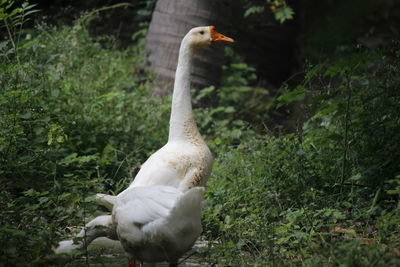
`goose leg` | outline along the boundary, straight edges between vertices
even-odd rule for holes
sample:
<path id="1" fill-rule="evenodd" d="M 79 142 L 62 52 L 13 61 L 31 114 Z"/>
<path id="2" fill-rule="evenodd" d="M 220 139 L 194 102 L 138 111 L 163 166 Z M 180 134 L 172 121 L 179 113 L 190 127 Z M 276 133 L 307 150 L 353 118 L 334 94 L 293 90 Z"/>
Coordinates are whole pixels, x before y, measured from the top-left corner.
<path id="1" fill-rule="evenodd" d="M 115 236 L 111 227 L 112 221 L 111 215 L 102 215 L 104 216 L 99 216 L 94 219 L 87 224 L 84 229 L 80 231 L 77 237 L 83 238 L 83 240 L 78 242 L 79 243 L 74 244 L 73 240 L 69 240 L 61 241 L 58 247 L 54 250 L 56 254 L 67 253 L 71 253 L 75 249 L 80 249 L 85 248 L 95 239 L 102 236 L 113 237 Z"/>
<path id="2" fill-rule="evenodd" d="M 136 263 L 135 259 L 131 258 L 132 259 L 128 259 L 128 267 L 136 267 Z"/>

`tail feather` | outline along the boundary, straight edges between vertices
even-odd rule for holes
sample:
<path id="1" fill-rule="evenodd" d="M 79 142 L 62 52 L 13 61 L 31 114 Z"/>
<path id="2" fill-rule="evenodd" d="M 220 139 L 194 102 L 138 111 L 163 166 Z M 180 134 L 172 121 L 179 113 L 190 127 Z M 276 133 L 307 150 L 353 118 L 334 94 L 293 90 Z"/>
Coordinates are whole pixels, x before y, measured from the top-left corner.
<path id="1" fill-rule="evenodd" d="M 101 205 L 105 207 L 110 211 L 112 211 L 113 207 L 115 204 L 116 200 L 116 196 L 109 195 L 105 194 L 99 194 L 101 193 L 97 194 L 96 195 L 96 202 Z"/>
<path id="2" fill-rule="evenodd" d="M 179 198 L 170 212 L 168 217 L 172 220 L 180 220 L 183 218 L 191 218 L 194 220 L 200 220 L 202 213 L 203 198 L 204 192 L 204 187 L 195 187 L 185 192 L 185 193 Z"/>

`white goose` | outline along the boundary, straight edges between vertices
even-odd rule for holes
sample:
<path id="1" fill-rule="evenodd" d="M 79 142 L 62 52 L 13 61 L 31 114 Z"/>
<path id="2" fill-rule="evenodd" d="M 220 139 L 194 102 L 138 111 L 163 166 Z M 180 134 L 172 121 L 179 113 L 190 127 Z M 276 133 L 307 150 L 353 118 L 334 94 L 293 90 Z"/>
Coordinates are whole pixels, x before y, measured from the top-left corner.
<path id="1" fill-rule="evenodd" d="M 154 262 L 167 261 L 172 266 L 176 266 L 179 257 L 191 248 L 202 231 L 201 222 L 201 215 L 204 187 L 194 187 L 184 193 L 174 187 L 166 186 L 153 186 L 149 187 L 136 187 L 125 190 L 116 197 L 112 215 L 105 215 L 97 217 L 86 225 L 85 229 L 76 236 L 83 238 L 82 242 L 75 243 L 71 240 L 62 241 L 55 250 L 55 254 L 70 253 L 75 249 L 81 249 L 86 247 L 97 237 L 103 236 L 120 241 L 129 259 L 129 266 L 135 266 L 135 259 L 144 262 Z"/>
<path id="2" fill-rule="evenodd" d="M 193 116 L 190 92 L 190 76 L 192 65 L 193 57 L 196 51 L 202 47 L 206 47 L 215 42 L 233 42 L 233 40 L 217 32 L 214 26 L 192 28 L 183 39 L 180 46 L 178 62 L 175 78 L 172 100 L 172 108 L 171 112 L 168 143 L 148 158 L 129 187 L 159 185 L 166 185 L 175 187 L 183 191 L 185 191 L 194 186 L 204 186 L 211 173 L 213 158 L 211 152 L 199 133 L 196 123 Z"/>
<path id="3" fill-rule="evenodd" d="M 101 194 L 97 195 L 98 202 L 112 210 L 112 216 L 106 215 L 97 217 L 86 225 L 86 230 L 83 230 L 77 235 L 86 239 L 82 242 L 75 244 L 70 240 L 60 242 L 59 246 L 55 249 L 55 253 L 70 253 L 73 249 L 86 247 L 91 241 L 100 236 L 106 236 L 112 239 L 119 239 L 130 259 L 137 259 L 149 262 L 160 261 L 164 260 L 173 263 L 185 252 L 190 248 L 201 233 L 201 202 L 204 189 L 196 186 L 204 186 L 211 172 L 213 158 L 209 149 L 200 135 L 193 117 L 190 93 L 190 74 L 194 52 L 201 48 L 217 42 L 233 42 L 233 40 L 215 31 L 214 26 L 195 27 L 183 38 L 180 49 L 173 94 L 168 143 L 155 153 L 145 162 L 129 187 L 117 196 L 113 196 Z"/>

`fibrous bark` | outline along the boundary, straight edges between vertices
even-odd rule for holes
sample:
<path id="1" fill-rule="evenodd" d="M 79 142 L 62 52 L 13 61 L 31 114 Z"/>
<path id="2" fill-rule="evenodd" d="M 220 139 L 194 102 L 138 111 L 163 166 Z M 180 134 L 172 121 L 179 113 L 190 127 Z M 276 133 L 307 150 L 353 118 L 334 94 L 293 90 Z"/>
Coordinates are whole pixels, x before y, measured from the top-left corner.
<path id="1" fill-rule="evenodd" d="M 179 47 L 181 41 L 184 36 L 191 28 L 199 26 L 215 25 L 219 31 L 224 32 L 227 23 L 230 19 L 231 2 L 224 0 L 158 0 L 154 11 L 146 40 L 147 59 L 149 64 L 155 75 L 154 80 L 157 87 L 155 90 L 155 95 L 166 95 L 171 93 L 177 63 Z M 195 58 L 192 73 L 192 87 L 197 89 L 212 85 L 218 85 L 220 79 L 223 56 L 222 47 L 215 46 L 200 52 Z"/>

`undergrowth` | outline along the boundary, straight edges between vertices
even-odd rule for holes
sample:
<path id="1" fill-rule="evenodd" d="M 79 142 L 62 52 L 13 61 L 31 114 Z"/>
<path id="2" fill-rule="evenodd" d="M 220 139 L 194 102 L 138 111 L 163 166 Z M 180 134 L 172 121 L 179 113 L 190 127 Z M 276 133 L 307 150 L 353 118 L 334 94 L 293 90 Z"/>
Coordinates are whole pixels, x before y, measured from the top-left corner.
<path id="1" fill-rule="evenodd" d="M 304 109 L 309 113 L 308 118 L 297 132 L 279 136 L 259 135 L 233 146 L 227 144 L 218 151 L 218 157 L 207 191 L 208 206 L 204 217 L 205 235 L 209 241 L 209 247 L 202 252 L 205 261 L 224 266 L 292 266 L 394 266 L 400 263 L 399 240 L 399 194 L 400 172 L 399 168 L 400 120 L 399 110 L 400 96 L 400 80 L 397 75 L 400 69 L 398 43 L 394 42 L 392 48 L 376 51 L 356 51 L 350 55 L 314 66 L 307 71 L 303 83 L 276 98 L 276 106 L 283 106 L 301 100 Z"/>
<path id="2" fill-rule="evenodd" d="M 131 179 L 128 174 L 131 167 L 139 164 L 166 141 L 169 106 L 165 100 L 152 98 L 150 80 L 151 76 L 145 68 L 141 67 L 143 44 L 142 40 L 124 50 L 117 50 L 114 46 L 115 42 L 110 38 L 93 39 L 89 34 L 84 20 L 78 19 L 73 26 L 51 27 L 38 25 L 35 30 L 25 30 L 21 27 L 26 15 L 33 7 L 26 5 L 14 12 L 4 13 L 3 21 L 10 34 L 7 40 L 1 42 L 0 99 L 0 179 L 2 190 L 0 197 L 1 212 L 0 235 L 2 246 L 0 262 L 6 265 L 30 266 L 45 261 L 46 255 L 52 255 L 51 249 L 68 231 L 65 227 L 69 225 L 82 226 L 95 209 L 92 196 L 97 192 L 116 194 L 126 187 Z"/>

